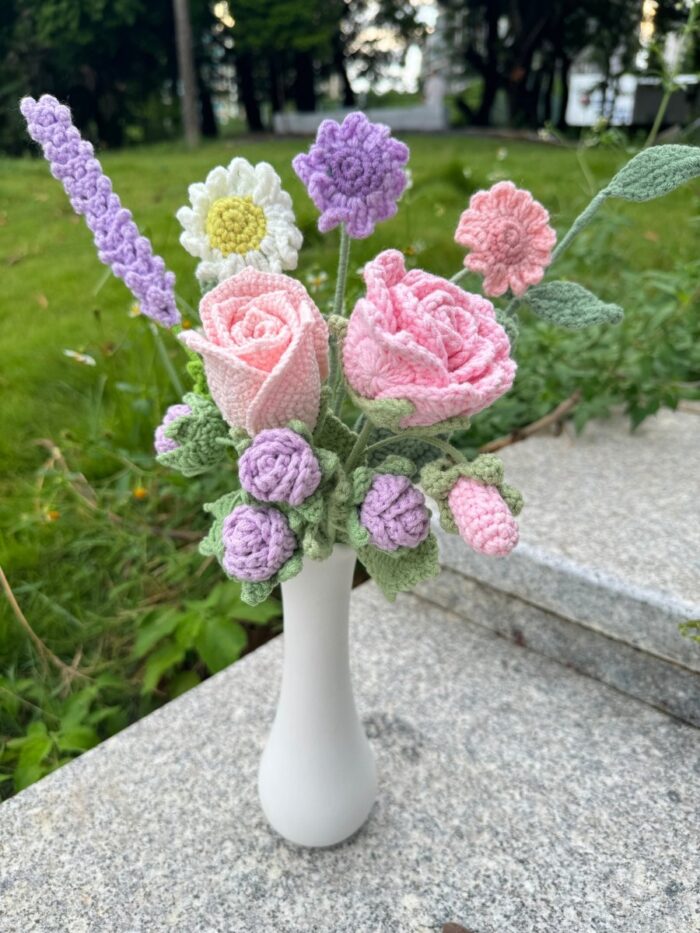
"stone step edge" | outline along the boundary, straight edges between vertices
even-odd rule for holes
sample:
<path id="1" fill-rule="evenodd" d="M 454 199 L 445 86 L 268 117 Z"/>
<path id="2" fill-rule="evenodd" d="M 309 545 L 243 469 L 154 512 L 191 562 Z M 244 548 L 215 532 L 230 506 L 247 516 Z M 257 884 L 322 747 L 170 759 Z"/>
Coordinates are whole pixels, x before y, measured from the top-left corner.
<path id="1" fill-rule="evenodd" d="M 674 597 L 658 589 L 629 584 L 610 573 L 582 565 L 562 555 L 556 555 L 523 541 L 509 557 L 500 560 L 470 552 L 460 540 L 438 530 L 443 567 L 566 618 L 670 662 L 682 665 L 693 671 L 700 672 L 700 645 L 679 633 L 680 622 L 700 617 L 700 605 Z"/>
<path id="2" fill-rule="evenodd" d="M 414 591 L 419 598 L 441 609 L 453 612 L 470 625 L 484 628 L 580 673 L 616 689 L 700 729 L 700 674 L 669 660 L 655 656 L 606 634 L 448 569 L 444 569 L 441 575 L 416 587 Z"/>

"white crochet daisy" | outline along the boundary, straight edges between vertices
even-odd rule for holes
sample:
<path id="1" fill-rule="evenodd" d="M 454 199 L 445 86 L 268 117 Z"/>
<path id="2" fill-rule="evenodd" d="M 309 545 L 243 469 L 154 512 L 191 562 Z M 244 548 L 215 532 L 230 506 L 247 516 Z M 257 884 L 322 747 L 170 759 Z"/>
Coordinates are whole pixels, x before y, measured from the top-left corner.
<path id="1" fill-rule="evenodd" d="M 180 241 L 189 253 L 202 259 L 195 272 L 201 286 L 210 287 L 232 276 L 248 265 L 263 271 L 279 272 L 296 268 L 303 235 L 296 226 L 290 195 L 281 188 L 280 178 L 269 163 L 261 162 L 253 166 L 246 159 L 238 157 L 233 159 L 228 168 L 216 167 L 209 173 L 205 182 L 192 184 L 188 190 L 191 206 L 180 207 L 176 216 L 183 228 Z"/>

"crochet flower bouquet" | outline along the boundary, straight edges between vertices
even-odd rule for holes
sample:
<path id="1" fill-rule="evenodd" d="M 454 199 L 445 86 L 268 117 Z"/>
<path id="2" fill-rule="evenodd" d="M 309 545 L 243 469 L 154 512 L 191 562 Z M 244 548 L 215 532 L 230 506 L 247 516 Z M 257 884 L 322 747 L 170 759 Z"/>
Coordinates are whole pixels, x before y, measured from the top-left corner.
<path id="1" fill-rule="evenodd" d="M 295 269 L 302 241 L 289 198 L 272 166 L 236 158 L 189 188 L 190 206 L 178 210 L 183 247 L 200 259 L 196 274 L 202 290 L 199 329 L 179 330 L 178 337 L 190 355 L 191 392 L 168 410 L 154 438 L 158 461 L 190 477 L 215 468 L 230 474 L 231 492 L 204 508 L 212 515 L 211 530 L 201 546 L 202 553 L 216 556 L 226 574 L 242 583 L 242 597 L 253 605 L 266 598 L 275 586 L 299 573 L 305 559 L 324 560 L 337 542 L 349 545 L 389 598 L 438 572 L 438 550 L 424 493 L 436 501 L 443 529 L 460 534 L 468 546 L 487 555 L 504 556 L 517 544 L 521 495 L 505 482 L 500 460 L 488 454 L 469 462 L 449 441 L 450 434 L 509 390 L 517 368 L 512 356 L 518 305 L 523 302 L 544 319 L 570 328 L 618 320 L 623 312 L 575 283 L 552 280 L 541 284 L 544 273 L 607 197 L 644 200 L 661 195 L 700 173 L 700 149 L 665 145 L 639 153 L 593 200 L 558 244 L 546 210 L 526 192 L 505 181 L 474 195 L 458 222 L 456 241 L 467 249 L 464 269 L 450 281 L 419 269 L 406 270 L 401 252 L 383 251 L 364 267 L 365 293 L 351 310 L 344 301 L 350 241 L 369 237 L 377 224 L 395 215 L 407 182 L 408 148 L 359 112 L 341 123 L 324 120 L 308 153 L 296 156 L 293 165 L 320 213 L 319 231 L 340 230 L 340 254 L 333 313 L 324 316 L 300 282 L 285 273 Z M 20 103 L 32 138 L 40 145 L 77 212 L 84 215 L 102 259 L 132 290 L 143 312 L 165 326 L 180 329 L 173 278 L 120 202 L 89 145 L 72 125 L 69 110 L 48 96 Z M 481 275 L 484 295 L 510 299 L 499 311 L 485 296 L 466 292 L 457 284 L 467 270 Z"/>

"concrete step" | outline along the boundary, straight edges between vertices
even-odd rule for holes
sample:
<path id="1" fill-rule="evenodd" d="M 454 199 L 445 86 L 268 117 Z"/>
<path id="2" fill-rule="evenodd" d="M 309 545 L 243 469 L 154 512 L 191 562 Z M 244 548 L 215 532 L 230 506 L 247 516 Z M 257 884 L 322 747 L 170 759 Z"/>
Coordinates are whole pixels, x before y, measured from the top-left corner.
<path id="1" fill-rule="evenodd" d="M 450 572 L 418 590 L 432 601 L 700 726 L 700 645 L 679 633 L 680 622 L 700 617 L 700 485 L 697 465 L 700 460 L 700 415 L 665 412 L 647 421 L 632 435 L 622 417 L 592 424 L 582 435 L 538 436 L 502 450 L 508 480 L 523 491 L 527 505 L 521 516 L 521 543 L 506 560 L 495 560 L 472 553 L 458 538 L 440 534 L 443 563 Z"/>
<path id="2" fill-rule="evenodd" d="M 370 583 L 354 592 L 352 603 L 352 657 L 358 704 L 379 760 L 380 795 L 368 824 L 352 841 L 330 850 L 302 851 L 289 846 L 269 831 L 255 797 L 257 764 L 274 710 L 281 672 L 282 639 L 277 639 L 97 748 L 0 806 L 0 933 L 164 933 L 170 931 L 193 933 L 437 933 L 450 921 L 478 933 L 687 933 L 699 928 L 698 841 L 695 787 L 700 773 L 700 731 L 412 595 L 389 607 Z"/>

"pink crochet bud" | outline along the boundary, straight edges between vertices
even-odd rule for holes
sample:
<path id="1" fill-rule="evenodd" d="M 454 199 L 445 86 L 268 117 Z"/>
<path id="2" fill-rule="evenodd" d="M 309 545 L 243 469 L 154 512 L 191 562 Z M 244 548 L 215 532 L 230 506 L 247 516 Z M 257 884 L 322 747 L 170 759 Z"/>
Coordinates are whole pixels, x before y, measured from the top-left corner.
<path id="1" fill-rule="evenodd" d="M 461 477 L 449 493 L 449 506 L 460 534 L 464 541 L 476 551 L 491 556 L 507 556 L 517 544 L 519 536 L 518 526 L 509 508 L 496 487 L 485 485 L 466 477 Z"/>

